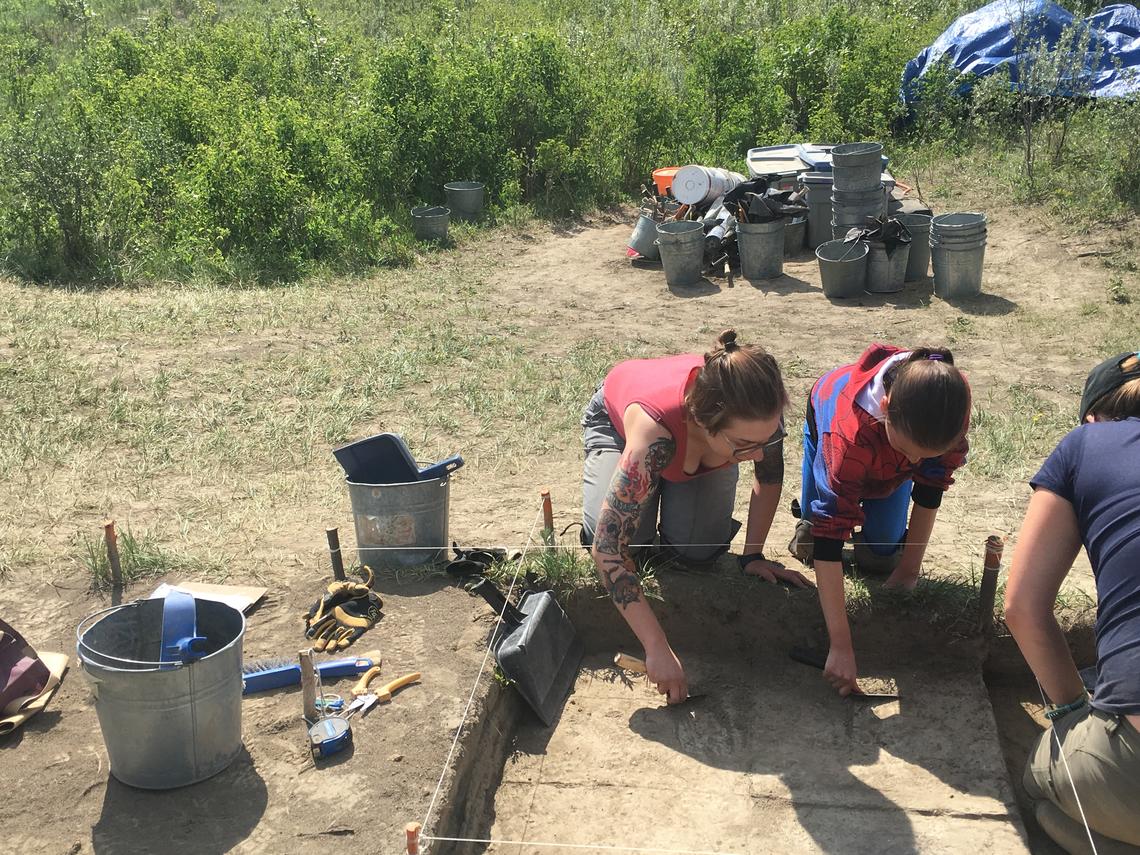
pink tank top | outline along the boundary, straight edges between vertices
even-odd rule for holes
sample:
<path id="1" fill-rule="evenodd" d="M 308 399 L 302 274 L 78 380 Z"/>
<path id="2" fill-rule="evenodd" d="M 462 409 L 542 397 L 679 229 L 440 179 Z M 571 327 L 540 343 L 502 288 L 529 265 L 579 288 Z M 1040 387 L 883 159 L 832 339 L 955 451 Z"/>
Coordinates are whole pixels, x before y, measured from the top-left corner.
<path id="1" fill-rule="evenodd" d="M 685 394 L 691 382 L 705 362 L 701 354 L 684 354 L 676 356 L 653 359 L 629 360 L 616 364 L 607 375 L 604 382 L 604 400 L 608 415 L 619 435 L 625 440 L 626 434 L 623 422 L 624 413 L 630 404 L 637 403 L 652 418 L 667 429 L 676 443 L 676 454 L 660 476 L 665 480 L 673 482 L 686 481 L 715 470 L 701 465 L 696 473 L 690 474 L 683 471 L 687 442 L 687 415 L 684 403 Z M 734 465 L 729 461 L 717 468 Z"/>

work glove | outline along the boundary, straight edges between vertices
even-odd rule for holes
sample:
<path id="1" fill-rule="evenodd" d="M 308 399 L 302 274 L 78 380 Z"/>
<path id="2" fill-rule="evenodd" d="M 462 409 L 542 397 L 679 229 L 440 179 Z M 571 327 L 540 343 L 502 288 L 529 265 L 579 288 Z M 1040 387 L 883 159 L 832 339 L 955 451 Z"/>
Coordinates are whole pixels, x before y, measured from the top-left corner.
<path id="1" fill-rule="evenodd" d="M 345 582 L 332 582 L 327 587 L 327 593 L 313 604 L 304 616 L 306 637 L 313 640 L 314 650 L 332 652 L 347 648 L 381 617 L 382 600 L 370 587 L 372 580 L 371 570 L 366 567 L 368 574 L 368 583 Z"/>

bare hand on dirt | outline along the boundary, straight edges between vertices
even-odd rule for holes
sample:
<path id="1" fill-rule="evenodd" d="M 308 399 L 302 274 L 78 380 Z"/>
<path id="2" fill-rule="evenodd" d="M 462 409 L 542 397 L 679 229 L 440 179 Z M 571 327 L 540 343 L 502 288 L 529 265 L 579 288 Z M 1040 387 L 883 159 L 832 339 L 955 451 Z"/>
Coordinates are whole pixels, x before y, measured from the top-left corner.
<path id="1" fill-rule="evenodd" d="M 838 692 L 842 696 L 846 696 L 857 689 L 856 682 L 857 672 L 854 652 L 850 649 L 843 650 L 832 647 L 829 652 L 824 669 L 824 676 Z"/>
<path id="2" fill-rule="evenodd" d="M 688 698 L 688 688 L 687 679 L 680 661 L 670 647 L 666 644 L 660 649 L 646 650 L 646 670 L 648 680 L 656 686 L 658 692 L 666 695 L 669 704 L 681 703 Z"/>
<path id="3" fill-rule="evenodd" d="M 756 559 L 745 566 L 744 571 L 745 575 L 754 575 L 770 583 L 786 582 L 796 587 L 803 588 L 814 588 L 815 584 L 798 571 L 786 567 L 780 562 L 764 559 Z"/>
<path id="4" fill-rule="evenodd" d="M 919 577 L 919 567 L 912 570 L 899 565 L 884 582 L 884 586 L 888 588 L 896 588 L 901 590 L 910 591 L 916 587 Z"/>

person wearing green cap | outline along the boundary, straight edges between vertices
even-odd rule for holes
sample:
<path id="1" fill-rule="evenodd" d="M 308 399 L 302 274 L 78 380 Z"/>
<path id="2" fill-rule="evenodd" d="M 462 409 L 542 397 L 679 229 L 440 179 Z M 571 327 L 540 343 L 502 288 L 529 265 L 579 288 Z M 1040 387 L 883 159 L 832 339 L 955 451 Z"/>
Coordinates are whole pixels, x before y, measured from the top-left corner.
<path id="1" fill-rule="evenodd" d="M 1088 376 L 1081 402 L 1079 426 L 1063 438 L 1030 483 L 1034 489 L 1019 535 L 1006 589 L 1004 618 L 1021 651 L 1053 707 L 1045 715 L 1052 722 L 1031 751 L 1022 780 L 1043 829 L 1069 853 L 1090 851 L 1090 842 L 1099 854 L 1140 852 L 1140 772 L 1140 353 L 1124 353 L 1102 362 Z M 1095 677 L 1087 689 L 1052 610 L 1057 593 L 1082 544 L 1088 554 L 1098 591 Z"/>

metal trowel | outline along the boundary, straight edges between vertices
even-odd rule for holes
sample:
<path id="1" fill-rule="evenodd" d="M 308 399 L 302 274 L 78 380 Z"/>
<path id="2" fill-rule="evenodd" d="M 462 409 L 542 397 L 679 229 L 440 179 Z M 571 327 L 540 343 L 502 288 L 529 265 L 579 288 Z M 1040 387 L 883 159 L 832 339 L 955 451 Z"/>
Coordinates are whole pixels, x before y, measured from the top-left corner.
<path id="1" fill-rule="evenodd" d="M 524 591 L 517 606 L 511 604 L 489 578 L 479 577 L 467 588 L 471 593 L 480 595 L 502 617 L 490 642 L 499 666 L 545 725 L 552 725 L 577 677 L 583 653 L 583 645 L 573 625 L 551 592 Z"/>
<path id="2" fill-rule="evenodd" d="M 861 684 L 857 682 L 855 689 L 846 696 L 853 700 L 890 700 L 899 698 L 897 685 L 892 679 L 881 679 L 873 682 L 865 681 Z M 826 667 L 827 654 L 817 649 L 796 646 L 789 651 L 790 658 L 794 661 L 822 670 Z"/>
<path id="3" fill-rule="evenodd" d="M 633 656 L 619 652 L 614 657 L 614 665 L 619 668 L 635 673 L 647 675 L 647 669 L 645 661 Z M 668 706 L 676 707 L 702 700 L 707 697 L 706 693 L 689 694 L 684 700 Z"/>

